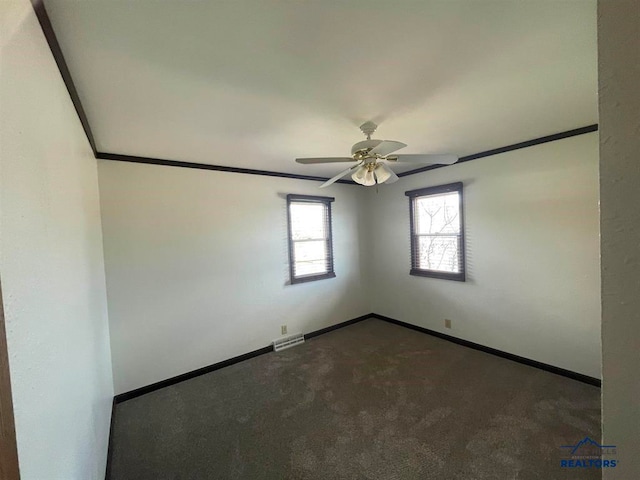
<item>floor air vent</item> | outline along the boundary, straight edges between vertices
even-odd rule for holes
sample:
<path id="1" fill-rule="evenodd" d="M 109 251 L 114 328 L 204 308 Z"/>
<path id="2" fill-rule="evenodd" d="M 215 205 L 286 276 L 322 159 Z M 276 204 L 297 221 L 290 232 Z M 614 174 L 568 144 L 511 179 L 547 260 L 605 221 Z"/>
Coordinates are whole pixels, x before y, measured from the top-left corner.
<path id="1" fill-rule="evenodd" d="M 304 343 L 304 335 L 300 333 L 301 334 L 297 334 L 291 335 L 274 340 L 273 343 L 274 349 L 276 352 Z"/>

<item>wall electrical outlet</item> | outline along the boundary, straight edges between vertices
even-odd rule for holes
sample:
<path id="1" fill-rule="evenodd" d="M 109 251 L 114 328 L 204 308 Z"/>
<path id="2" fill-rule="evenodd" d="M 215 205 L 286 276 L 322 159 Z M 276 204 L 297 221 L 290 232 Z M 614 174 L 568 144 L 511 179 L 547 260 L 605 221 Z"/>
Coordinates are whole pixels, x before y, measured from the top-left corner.
<path id="1" fill-rule="evenodd" d="M 281 325 L 281 333 L 282 335 L 286 335 L 287 333 L 287 325 Z"/>
<path id="2" fill-rule="evenodd" d="M 445 328 L 451 329 L 452 327 L 452 323 L 450 319 L 446 319 L 444 320 L 445 326 Z"/>

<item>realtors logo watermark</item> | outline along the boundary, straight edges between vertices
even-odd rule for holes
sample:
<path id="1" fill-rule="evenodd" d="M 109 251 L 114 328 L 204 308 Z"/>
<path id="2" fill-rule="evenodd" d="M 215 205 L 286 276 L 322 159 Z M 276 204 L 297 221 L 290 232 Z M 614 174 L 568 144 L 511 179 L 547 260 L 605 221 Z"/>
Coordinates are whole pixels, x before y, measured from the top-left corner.
<path id="1" fill-rule="evenodd" d="M 618 460 L 610 457 L 615 457 L 616 453 L 616 445 L 602 445 L 588 437 L 586 437 L 575 445 L 567 445 L 559 447 L 565 450 L 567 458 L 561 459 L 560 464 L 561 468 L 613 468 L 617 466 Z"/>

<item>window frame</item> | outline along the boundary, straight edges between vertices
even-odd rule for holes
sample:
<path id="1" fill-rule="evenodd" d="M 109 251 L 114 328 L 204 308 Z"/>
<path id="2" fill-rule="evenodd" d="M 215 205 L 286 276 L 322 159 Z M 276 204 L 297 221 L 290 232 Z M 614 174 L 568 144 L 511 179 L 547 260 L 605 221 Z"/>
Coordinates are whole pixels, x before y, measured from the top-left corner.
<path id="1" fill-rule="evenodd" d="M 464 203 L 463 186 L 463 182 L 456 182 L 448 184 L 440 185 L 408 191 L 404 192 L 409 199 L 410 229 L 411 261 L 410 275 L 465 282 L 466 278 L 465 243 Z M 446 272 L 421 268 L 417 266 L 418 240 L 418 235 L 415 231 L 415 201 L 419 198 L 437 194 L 457 192 L 459 196 L 460 234 L 458 234 L 459 250 L 459 260 L 460 272 Z"/>
<path id="2" fill-rule="evenodd" d="M 287 216 L 289 264 L 290 284 L 296 284 L 336 277 L 334 266 L 333 242 L 332 219 L 332 212 L 331 203 L 335 201 L 334 197 L 317 196 L 293 194 L 287 194 Z M 327 244 L 327 264 L 329 271 L 321 274 L 313 274 L 295 277 L 295 268 L 294 247 L 295 241 L 293 237 L 291 213 L 290 207 L 292 203 L 305 203 L 322 204 L 326 209 L 326 218 Z"/>

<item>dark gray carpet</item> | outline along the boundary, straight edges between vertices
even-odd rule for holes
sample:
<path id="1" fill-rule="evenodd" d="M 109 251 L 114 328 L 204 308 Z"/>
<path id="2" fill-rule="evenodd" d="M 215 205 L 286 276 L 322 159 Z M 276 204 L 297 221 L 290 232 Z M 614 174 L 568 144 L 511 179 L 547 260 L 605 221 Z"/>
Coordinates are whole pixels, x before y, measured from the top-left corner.
<path id="1" fill-rule="evenodd" d="M 367 320 L 321 336 L 283 352 L 267 354 L 116 405 L 111 480 L 220 479 L 542 479 L 600 479 L 599 469 L 561 469 L 559 460 L 565 456 L 559 445 L 575 444 L 586 436 L 600 440 L 600 392 L 598 388 L 458 345 L 379 320 Z"/>

